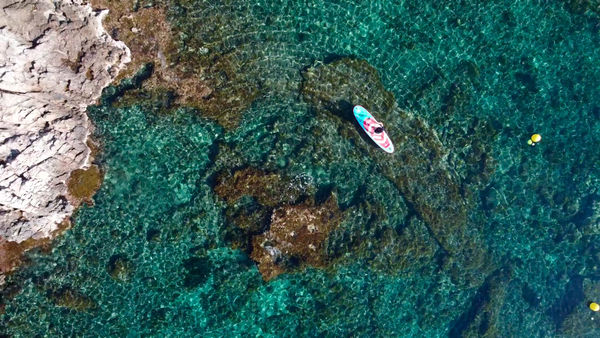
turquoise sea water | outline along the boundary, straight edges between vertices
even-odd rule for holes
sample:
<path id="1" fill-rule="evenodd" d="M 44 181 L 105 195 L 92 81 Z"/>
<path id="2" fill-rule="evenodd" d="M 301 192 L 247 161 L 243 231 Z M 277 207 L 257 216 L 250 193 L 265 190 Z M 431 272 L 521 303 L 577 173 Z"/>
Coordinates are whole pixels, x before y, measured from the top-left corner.
<path id="1" fill-rule="evenodd" d="M 219 80 L 219 90 L 234 93 L 249 87 L 259 95 L 239 112 L 240 126 L 229 130 L 204 117 L 201 109 L 169 106 L 169 100 L 136 91 L 136 99 L 121 100 L 127 86 L 107 88 L 101 104 L 88 109 L 103 148 L 97 162 L 107 174 L 93 206 L 81 208 L 74 217 L 75 226 L 56 241 L 50 253 L 30 252 L 28 265 L 9 277 L 1 298 L 0 335 L 19 336 L 441 336 L 599 336 L 600 316 L 587 308 L 590 301 L 600 302 L 600 153 L 598 146 L 600 139 L 600 12 L 595 1 L 230 1 L 170 1 L 165 4 L 170 22 L 176 29 L 180 56 L 205 64 L 214 58 L 227 61 L 230 73 L 208 72 L 207 77 Z M 273 209 L 309 204 L 321 205 L 333 195 L 341 220 L 323 243 L 327 264 L 316 266 L 299 263 L 266 283 L 243 242 L 267 229 Z M 273 203 L 260 201 L 261 186 L 248 188 L 232 201 L 216 192 L 222 178 L 248 168 L 280 177 Z M 397 150 L 391 157 L 367 143 L 346 113 L 353 104 L 364 104 L 385 123 Z M 266 219 L 257 230 L 241 230 L 243 219 Z M 532 133 L 540 133 L 544 139 L 534 148 L 526 144 Z"/>

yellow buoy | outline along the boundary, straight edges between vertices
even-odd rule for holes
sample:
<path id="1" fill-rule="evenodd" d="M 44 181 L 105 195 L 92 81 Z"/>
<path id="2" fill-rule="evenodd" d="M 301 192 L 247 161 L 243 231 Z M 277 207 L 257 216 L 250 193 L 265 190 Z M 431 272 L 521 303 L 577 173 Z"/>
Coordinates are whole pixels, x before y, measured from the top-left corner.
<path id="1" fill-rule="evenodd" d="M 593 311 L 597 312 L 600 311 L 600 305 L 598 303 L 592 302 L 591 304 L 590 302 L 589 308 Z"/>
<path id="2" fill-rule="evenodd" d="M 533 134 L 530 139 L 533 143 L 537 143 L 540 142 L 542 138 L 541 135 L 536 133 L 537 134 Z"/>

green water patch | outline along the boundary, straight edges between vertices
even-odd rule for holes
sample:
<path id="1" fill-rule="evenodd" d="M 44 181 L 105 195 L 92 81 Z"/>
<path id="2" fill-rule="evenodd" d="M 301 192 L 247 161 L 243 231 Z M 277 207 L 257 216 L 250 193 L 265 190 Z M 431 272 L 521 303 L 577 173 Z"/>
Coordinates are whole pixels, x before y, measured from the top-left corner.
<path id="1" fill-rule="evenodd" d="M 131 91 L 147 77 L 150 67 L 132 80 L 106 90 L 102 104 L 88 109 L 103 149 L 97 161 L 106 176 L 92 207 L 84 206 L 74 217 L 76 226 L 56 241 L 51 253 L 30 252 L 30 265 L 9 277 L 1 301 L 0 333 L 17 336 L 45 335 L 276 336 L 501 336 L 598 335 L 600 319 L 586 307 L 600 296 L 598 177 L 600 126 L 598 17 L 587 2 L 440 2 L 262 1 L 171 1 L 166 8 L 178 40 L 179 56 L 203 72 L 223 100 L 232 99 L 221 111 L 170 107 L 171 93 Z M 310 200 L 321 206 L 333 195 L 342 218 L 322 245 L 329 264 L 316 267 L 306 264 L 265 282 L 246 248 L 238 244 L 250 232 L 257 235 L 268 229 L 271 209 L 292 210 Z M 398 151 L 391 157 L 368 144 L 348 115 L 353 104 L 364 104 L 388 126 Z M 227 189 L 219 196 L 219 180 L 250 169 L 279 177 L 276 184 L 262 183 L 239 187 L 225 179 Z M 525 142 L 535 132 L 542 134 L 543 140 L 533 148 Z"/>
<path id="2" fill-rule="evenodd" d="M 396 257 L 407 249 L 402 243 L 417 249 L 424 245 L 429 256 L 435 255 L 436 246 L 423 232 L 424 226 L 416 220 L 403 231 L 407 214 L 401 197 L 386 180 L 362 188 L 352 181 L 355 172 L 370 162 L 363 156 L 331 159 L 318 157 L 323 166 L 305 170 L 313 159 L 314 142 L 299 142 L 293 154 L 279 142 L 263 142 L 271 137 L 267 131 L 277 127 L 279 133 L 292 137 L 299 114 L 277 119 L 268 116 L 277 112 L 272 103 L 262 119 L 254 120 L 233 133 L 224 134 L 221 128 L 192 111 L 180 110 L 167 114 L 153 111 L 151 102 L 125 108 L 109 105 L 90 107 L 90 116 L 96 121 L 98 137 L 103 140 L 103 150 L 98 160 L 106 174 L 103 185 L 95 197 L 95 206 L 81 208 L 75 217 L 76 226 L 56 241 L 52 253 L 30 252 L 33 265 L 14 274 L 8 282 L 11 289 L 19 288 L 10 299 L 2 298 L 6 305 L 1 325 L 7 334 L 48 335 L 90 334 L 109 335 L 184 335 L 192 333 L 220 336 L 225 335 L 298 333 L 308 335 L 360 332 L 367 335 L 375 324 L 387 333 L 407 332 L 403 321 L 431 321 L 435 314 L 430 312 L 425 319 L 409 310 L 434 293 L 416 294 L 405 287 L 407 282 L 415 288 L 423 281 L 409 271 L 418 265 L 407 262 L 408 256 Z M 227 238 L 226 203 L 213 192 L 215 176 L 220 172 L 234 169 L 240 159 L 244 163 L 263 163 L 262 168 L 283 171 L 293 180 L 276 189 L 303 189 L 307 195 L 324 186 L 333 187 L 348 215 L 338 229 L 327 250 L 340 261 L 327 269 L 306 268 L 265 283 L 247 252 L 234 249 Z M 449 291 L 432 272 L 429 259 L 416 252 L 420 270 L 428 271 L 427 288 Z M 327 134 L 325 139 L 351 154 L 357 153 L 339 134 Z M 383 232 L 391 243 L 404 231 L 412 234 L 395 245 L 377 245 Z M 388 323 L 391 313 L 374 304 L 394 305 L 402 321 Z M 396 209 L 396 217 L 380 210 L 378 217 L 369 203 Z M 296 109 L 303 107 L 307 125 L 313 115 L 302 103 Z M 425 245 L 410 243 L 412 237 L 424 237 Z M 287 170 L 281 170 L 280 157 L 286 158 Z M 246 133 L 257 138 L 249 144 Z M 286 145 L 294 143 L 282 137 Z M 389 189 L 392 195 L 380 193 Z M 365 178 L 375 175 L 364 172 Z M 364 218 L 371 220 L 365 227 Z"/>

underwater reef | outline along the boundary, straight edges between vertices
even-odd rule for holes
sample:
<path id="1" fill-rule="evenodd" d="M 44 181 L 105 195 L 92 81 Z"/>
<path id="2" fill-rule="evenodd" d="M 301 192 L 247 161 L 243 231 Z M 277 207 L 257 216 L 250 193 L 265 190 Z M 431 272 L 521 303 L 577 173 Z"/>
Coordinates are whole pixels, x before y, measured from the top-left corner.
<path id="1" fill-rule="evenodd" d="M 263 336 L 597 336 L 600 317 L 587 306 L 599 299 L 600 263 L 600 205 L 599 182 L 600 100 L 596 92 L 600 75 L 595 56 L 600 52 L 599 21 L 592 1 L 550 2 L 346 2 L 143 0 L 131 2 L 97 1 L 96 6 L 112 10 L 105 22 L 108 32 L 131 47 L 133 61 L 119 81 L 104 89 L 101 100 L 87 109 L 99 146 L 92 169 L 77 172 L 69 181 L 74 195 L 83 196 L 104 175 L 92 206 L 88 197 L 73 217 L 75 225 L 48 245 L 27 252 L 24 267 L 9 275 L 0 296 L 0 335 Z M 391 156 L 378 149 L 363 133 L 351 113 L 355 104 L 363 105 L 384 123 L 397 150 Z M 533 132 L 544 136 L 534 147 L 526 143 Z"/>

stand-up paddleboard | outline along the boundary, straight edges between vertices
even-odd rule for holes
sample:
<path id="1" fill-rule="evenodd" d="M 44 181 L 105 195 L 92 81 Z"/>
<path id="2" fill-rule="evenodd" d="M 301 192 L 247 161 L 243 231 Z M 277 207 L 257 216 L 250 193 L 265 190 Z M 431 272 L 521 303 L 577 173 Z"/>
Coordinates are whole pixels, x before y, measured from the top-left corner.
<path id="1" fill-rule="evenodd" d="M 385 151 L 389 153 L 394 153 L 394 147 L 390 138 L 385 130 L 380 133 L 376 133 L 376 129 L 380 126 L 380 123 L 363 107 L 359 105 L 356 105 L 353 110 L 355 117 L 362 128 L 373 141 L 381 148 Z"/>

